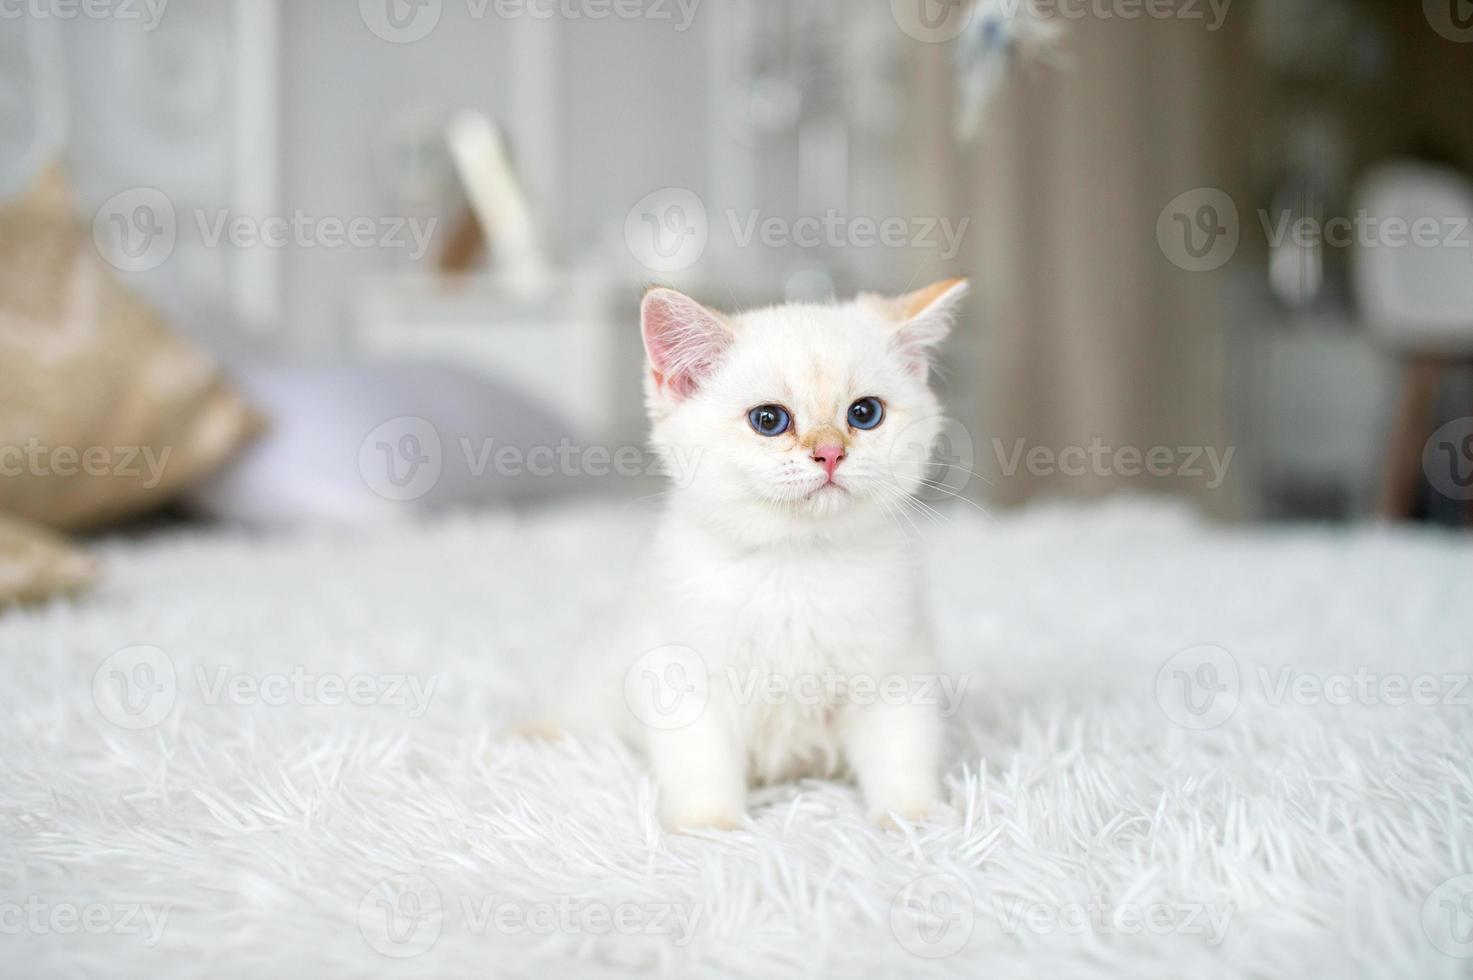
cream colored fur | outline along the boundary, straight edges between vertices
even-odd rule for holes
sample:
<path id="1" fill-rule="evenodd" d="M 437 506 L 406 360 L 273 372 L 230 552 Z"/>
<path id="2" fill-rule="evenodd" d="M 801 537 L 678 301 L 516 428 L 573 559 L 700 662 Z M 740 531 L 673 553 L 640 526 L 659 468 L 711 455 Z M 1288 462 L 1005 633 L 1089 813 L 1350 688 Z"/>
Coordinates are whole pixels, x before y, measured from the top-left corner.
<path id="1" fill-rule="evenodd" d="M 653 289 L 643 304 L 643 329 L 650 362 L 646 388 L 655 448 L 684 461 L 649 552 L 617 618 L 594 635 L 556 715 L 558 725 L 576 732 L 615 731 L 647 751 L 659 785 L 661 818 L 668 828 L 733 827 L 744 819 L 748 786 L 802 775 L 853 772 L 874 821 L 923 819 L 937 798 L 942 721 L 922 586 L 902 507 L 922 479 L 918 453 L 928 450 L 941 425 L 939 404 L 928 385 L 928 356 L 945 334 L 967 283 L 952 280 L 894 300 L 865 295 L 845 304 L 781 306 L 725 317 L 672 290 Z M 757 434 L 747 419 L 752 407 L 780 404 L 792 415 L 792 429 L 775 438 Z M 847 424 L 848 406 L 867 395 L 881 399 L 885 417 L 875 429 L 861 430 Z M 816 443 L 844 446 L 832 484 L 814 455 Z"/>

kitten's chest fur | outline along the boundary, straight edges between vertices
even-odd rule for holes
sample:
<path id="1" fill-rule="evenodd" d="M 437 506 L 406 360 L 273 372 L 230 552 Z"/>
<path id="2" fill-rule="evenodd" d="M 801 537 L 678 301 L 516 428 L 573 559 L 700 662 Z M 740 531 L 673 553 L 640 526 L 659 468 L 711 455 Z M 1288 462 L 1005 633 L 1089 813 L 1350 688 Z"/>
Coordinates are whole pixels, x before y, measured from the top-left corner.
<path id="1" fill-rule="evenodd" d="M 710 654 L 724 661 L 786 673 L 825 669 L 865 669 L 870 651 L 878 647 L 888 655 L 891 641 L 916 625 L 915 571 L 905 543 L 887 537 L 836 543 L 804 543 L 743 549 L 677 535 L 663 541 L 659 557 L 662 600 L 653 612 L 668 629 L 678 627 L 709 647 Z"/>
<path id="2" fill-rule="evenodd" d="M 824 544 L 806 543 L 744 550 L 701 539 L 668 541 L 659 549 L 660 583 L 646 612 L 655 630 L 698 649 L 709 671 L 712 695 L 731 713 L 743 733 L 750 755 L 750 774 L 758 781 L 778 781 L 802 774 L 829 774 L 838 770 L 838 723 L 846 699 L 844 687 L 859 678 L 875 679 L 923 648 L 912 557 L 904 541 L 885 537 Z"/>

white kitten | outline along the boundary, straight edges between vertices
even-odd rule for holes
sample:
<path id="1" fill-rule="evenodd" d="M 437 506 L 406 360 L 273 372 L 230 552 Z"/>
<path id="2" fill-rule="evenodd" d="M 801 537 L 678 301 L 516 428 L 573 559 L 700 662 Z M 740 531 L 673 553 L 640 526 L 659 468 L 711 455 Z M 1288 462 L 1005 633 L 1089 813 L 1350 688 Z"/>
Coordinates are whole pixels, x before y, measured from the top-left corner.
<path id="1" fill-rule="evenodd" d="M 967 283 L 953 279 L 894 300 L 866 295 L 846 304 L 781 306 L 727 317 L 669 289 L 653 289 L 642 302 L 643 335 L 649 362 L 646 389 L 655 445 L 683 478 L 675 485 L 649 554 L 616 623 L 584 660 L 554 723 L 573 732 L 615 731 L 647 750 L 659 785 L 661 821 L 670 829 L 736 826 L 744 816 L 748 784 L 852 769 L 875 821 L 922 819 L 937 799 L 941 730 L 932 657 L 914 552 L 900 522 L 901 499 L 920 486 L 923 459 L 940 428 L 939 405 L 927 382 L 929 353 L 945 335 Z"/>

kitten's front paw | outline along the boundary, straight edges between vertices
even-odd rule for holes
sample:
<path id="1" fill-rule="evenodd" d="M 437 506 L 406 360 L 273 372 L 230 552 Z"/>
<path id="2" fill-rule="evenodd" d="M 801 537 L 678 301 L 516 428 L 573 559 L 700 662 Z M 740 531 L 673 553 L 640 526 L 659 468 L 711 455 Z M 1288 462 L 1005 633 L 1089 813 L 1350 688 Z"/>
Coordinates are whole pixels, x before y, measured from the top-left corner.
<path id="1" fill-rule="evenodd" d="M 506 734 L 511 738 L 532 741 L 558 741 L 568 736 L 565 730 L 554 721 L 547 719 L 534 719 L 514 725 Z"/>
<path id="2" fill-rule="evenodd" d="M 881 808 L 877 807 L 871 808 L 868 815 L 871 823 L 881 829 L 888 831 L 900 831 L 900 821 L 911 825 L 923 823 L 928 819 L 934 809 L 934 801 L 912 801 L 903 804 Z"/>
<path id="3" fill-rule="evenodd" d="M 702 830 L 714 830 L 729 831 L 743 828 L 746 816 L 743 811 L 727 808 L 672 807 L 661 811 L 661 823 L 667 831 L 674 833 L 683 833 Z"/>

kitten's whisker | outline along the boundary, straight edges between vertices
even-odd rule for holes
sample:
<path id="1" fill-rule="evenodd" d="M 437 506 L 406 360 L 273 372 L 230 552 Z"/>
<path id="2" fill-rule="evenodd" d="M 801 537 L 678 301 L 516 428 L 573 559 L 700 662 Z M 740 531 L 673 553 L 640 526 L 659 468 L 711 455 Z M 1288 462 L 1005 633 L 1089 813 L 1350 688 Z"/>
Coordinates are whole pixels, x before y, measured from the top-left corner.
<path id="1" fill-rule="evenodd" d="M 969 468 L 957 463 L 948 463 L 939 461 L 935 461 L 932 465 L 944 467 L 949 470 L 953 469 L 960 470 L 976 478 L 989 485 L 995 487 L 995 483 L 985 476 Z"/>
<path id="2" fill-rule="evenodd" d="M 897 484 L 893 484 L 884 487 L 893 494 L 895 500 L 902 508 L 909 508 L 938 524 L 949 524 L 951 520 L 939 511 L 920 500 Z"/>
<path id="3" fill-rule="evenodd" d="M 887 499 L 904 515 L 908 508 L 938 524 L 949 524 L 949 519 L 934 509 L 917 500 L 907 493 L 899 485 L 882 481 L 877 485 L 879 489 L 891 495 Z"/>
<path id="4" fill-rule="evenodd" d="M 899 504 L 898 497 L 889 499 L 878 495 L 875 499 L 880 503 L 893 518 L 897 516 L 908 524 L 916 539 L 920 540 L 923 536 L 918 528 Z M 899 524 L 899 520 L 896 520 L 897 529 L 904 533 L 905 529 Z"/>
<path id="5" fill-rule="evenodd" d="M 997 520 L 987 509 L 975 501 L 964 496 L 954 489 L 942 484 L 922 479 L 918 481 L 937 492 L 972 506 L 993 521 Z"/>

